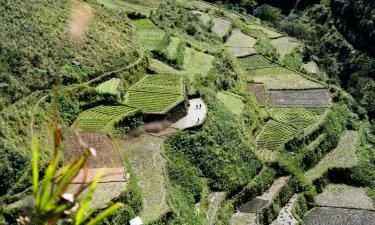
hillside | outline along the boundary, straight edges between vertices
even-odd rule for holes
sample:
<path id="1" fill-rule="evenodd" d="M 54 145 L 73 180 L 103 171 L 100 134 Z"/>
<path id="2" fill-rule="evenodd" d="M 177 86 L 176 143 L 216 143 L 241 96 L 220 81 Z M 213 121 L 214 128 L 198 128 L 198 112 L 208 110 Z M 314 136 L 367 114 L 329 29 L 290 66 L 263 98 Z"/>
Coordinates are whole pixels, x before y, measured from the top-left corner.
<path id="1" fill-rule="evenodd" d="M 350 0 L 342 2 L 292 1 L 281 5 L 278 1 L 201 1 L 169 0 L 161 1 L 113 0 L 33 1 L 7 1 L 0 3 L 0 10 L 8 13 L 0 15 L 0 138 L 0 224 L 84 224 L 109 208 L 115 202 L 122 203 L 121 207 L 102 218 L 97 224 L 132 224 L 136 221 L 152 225 L 241 225 L 328 224 L 356 224 L 371 225 L 375 219 L 375 167 L 372 89 L 372 50 L 363 48 L 364 43 L 370 44 L 372 36 L 349 27 L 348 21 L 342 20 L 354 6 Z M 368 19 L 368 8 L 355 19 Z M 77 218 L 93 213 L 79 223 Z M 362 35 L 358 39 L 344 32 Z M 39 164 L 35 166 L 36 148 Z M 105 175 L 96 179 L 100 170 Z M 367 84 L 356 89 L 365 80 Z"/>

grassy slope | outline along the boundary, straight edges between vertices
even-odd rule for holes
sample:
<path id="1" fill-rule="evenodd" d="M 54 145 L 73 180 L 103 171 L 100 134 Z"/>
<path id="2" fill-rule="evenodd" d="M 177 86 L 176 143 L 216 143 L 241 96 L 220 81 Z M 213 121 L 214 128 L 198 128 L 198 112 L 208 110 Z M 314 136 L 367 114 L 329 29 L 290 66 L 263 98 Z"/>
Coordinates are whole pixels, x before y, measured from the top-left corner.
<path id="1" fill-rule="evenodd" d="M 235 114 L 239 116 L 240 116 L 244 108 L 244 104 L 241 96 L 228 92 L 218 92 L 217 95 L 217 99 L 219 99 L 224 105 L 229 110 Z"/>
<path id="2" fill-rule="evenodd" d="M 0 87 L 0 110 L 3 105 L 14 101 L 28 94 L 33 91 L 50 88 L 56 78 L 56 72 L 59 71 L 59 66 L 63 67 L 61 82 L 66 83 L 79 82 L 105 72 L 114 70 L 132 62 L 136 56 L 135 52 L 129 47 L 133 46 L 132 31 L 126 16 L 95 4 L 91 4 L 93 15 L 87 31 L 87 36 L 81 43 L 70 39 L 68 30 L 70 18 L 71 4 L 67 1 L 60 1 L 40 0 L 22 1 L 18 0 L 0 3 L 0 11 L 8 12 L 0 17 L 0 25 L 1 29 L 0 36 L 1 41 L 0 46 L 1 51 L 0 58 Z"/>

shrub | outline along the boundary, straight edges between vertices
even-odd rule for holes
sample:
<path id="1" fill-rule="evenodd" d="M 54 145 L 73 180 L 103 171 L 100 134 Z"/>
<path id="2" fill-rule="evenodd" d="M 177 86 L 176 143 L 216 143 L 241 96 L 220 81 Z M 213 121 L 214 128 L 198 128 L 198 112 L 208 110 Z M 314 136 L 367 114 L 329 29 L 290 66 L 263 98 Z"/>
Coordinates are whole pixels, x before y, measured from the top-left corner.
<path id="1" fill-rule="evenodd" d="M 259 17 L 260 19 L 268 21 L 276 24 L 277 23 L 283 18 L 283 16 L 280 9 L 267 4 L 262 4 L 262 5 L 255 9 L 254 12 L 254 16 Z"/>

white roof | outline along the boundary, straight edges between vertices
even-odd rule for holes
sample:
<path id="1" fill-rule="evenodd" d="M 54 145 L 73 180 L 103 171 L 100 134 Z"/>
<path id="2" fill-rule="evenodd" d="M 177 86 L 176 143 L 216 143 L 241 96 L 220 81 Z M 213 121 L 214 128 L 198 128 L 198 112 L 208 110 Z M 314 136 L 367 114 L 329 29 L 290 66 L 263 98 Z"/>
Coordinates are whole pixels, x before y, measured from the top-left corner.
<path id="1" fill-rule="evenodd" d="M 133 218 L 133 219 L 129 221 L 130 225 L 142 225 L 143 224 L 142 220 L 139 216 L 135 218 Z"/>

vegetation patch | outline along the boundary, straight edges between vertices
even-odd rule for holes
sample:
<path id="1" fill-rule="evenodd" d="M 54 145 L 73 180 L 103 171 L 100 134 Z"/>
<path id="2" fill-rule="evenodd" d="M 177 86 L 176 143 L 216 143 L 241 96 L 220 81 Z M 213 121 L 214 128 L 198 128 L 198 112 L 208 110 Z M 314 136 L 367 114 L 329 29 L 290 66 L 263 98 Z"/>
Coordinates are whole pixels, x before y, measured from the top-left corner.
<path id="1" fill-rule="evenodd" d="M 217 34 L 220 38 L 223 38 L 229 31 L 231 27 L 231 21 L 225 18 L 218 17 L 214 17 L 212 21 L 213 23 L 212 31 Z"/>
<path id="2" fill-rule="evenodd" d="M 182 83 L 182 76 L 178 75 L 148 75 L 140 81 L 130 87 L 126 95 L 125 104 L 135 108 L 140 109 L 143 113 L 158 114 L 163 114 L 165 113 L 184 100 L 184 87 Z"/>
<path id="3" fill-rule="evenodd" d="M 80 114 L 74 123 L 72 127 L 77 127 L 83 130 L 89 131 L 110 132 L 114 125 L 125 117 L 133 115 L 140 111 L 138 109 L 128 106 L 98 106 L 85 111 Z"/>
<path id="4" fill-rule="evenodd" d="M 212 19 L 211 19 L 210 15 L 204 12 L 199 11 L 197 10 L 193 10 L 192 12 L 193 14 L 198 16 L 201 22 L 206 26 L 208 26 Z"/>
<path id="5" fill-rule="evenodd" d="M 265 57 L 259 54 L 255 54 L 257 55 L 253 55 L 246 57 L 242 57 L 238 59 L 243 68 L 250 70 L 260 69 L 274 67 L 278 67 L 278 65 L 265 58 Z"/>
<path id="6" fill-rule="evenodd" d="M 281 59 L 283 59 L 286 55 L 290 54 L 299 46 L 299 42 L 296 40 L 289 37 L 280 37 L 282 38 L 273 39 L 271 40 L 271 44 L 275 47 Z"/>
<path id="7" fill-rule="evenodd" d="M 225 44 L 225 45 L 236 57 L 247 56 L 256 53 L 255 49 L 256 39 L 253 38 L 243 33 L 238 29 L 233 29 L 231 34 L 227 40 Z"/>
<path id="8" fill-rule="evenodd" d="M 338 145 L 335 149 L 330 152 L 312 169 L 305 173 L 305 177 L 312 182 L 320 177 L 331 168 L 348 168 L 356 166 L 358 161 L 357 151 L 359 144 L 359 133 L 356 131 L 346 131 L 341 137 Z"/>
<path id="9" fill-rule="evenodd" d="M 293 126 L 281 123 L 274 120 L 269 120 L 263 127 L 259 134 L 257 135 L 256 139 L 256 143 L 257 149 L 266 149 L 270 150 L 275 151 L 281 150 L 286 142 L 299 132 L 299 130 Z"/>
<path id="10" fill-rule="evenodd" d="M 250 79 L 258 83 L 263 83 L 268 90 L 282 90 L 286 89 L 293 90 L 298 90 L 311 89 L 322 88 L 324 87 L 320 84 L 316 82 L 307 79 L 300 75 L 291 73 L 292 74 L 287 74 L 277 75 L 279 74 L 271 75 L 264 75 L 252 77 Z"/>
<path id="11" fill-rule="evenodd" d="M 203 53 L 195 50 L 191 48 L 185 48 L 184 61 L 183 68 L 186 72 L 190 73 L 190 76 L 198 74 L 203 75 L 207 75 L 207 74 L 213 66 L 214 56 Z"/>
<path id="12" fill-rule="evenodd" d="M 260 106 L 265 106 L 267 103 L 267 97 L 265 91 L 265 90 L 262 84 L 249 83 L 248 85 L 247 83 L 247 89 L 255 98 L 257 102 Z"/>
<path id="13" fill-rule="evenodd" d="M 374 209 L 372 199 L 368 196 L 365 188 L 359 187 L 355 187 L 342 184 L 329 184 L 322 193 L 318 195 L 315 199 L 317 205 L 322 206 L 339 207 L 350 208 L 367 209 L 369 210 Z"/>
<path id="14" fill-rule="evenodd" d="M 244 108 L 243 98 L 240 96 L 230 92 L 218 92 L 217 94 L 217 98 L 221 101 L 228 110 L 239 116 L 240 116 Z"/>
<path id="15" fill-rule="evenodd" d="M 118 78 L 113 78 L 100 84 L 96 87 L 96 90 L 99 92 L 103 93 L 118 94 L 118 89 L 121 82 L 122 81 Z"/>
<path id="16" fill-rule="evenodd" d="M 247 25 L 250 30 L 253 30 L 260 31 L 267 35 L 267 37 L 272 38 L 270 39 L 278 38 L 284 36 L 284 35 L 275 31 L 260 25 L 254 24 L 249 24 L 251 25 Z"/>
<path id="17" fill-rule="evenodd" d="M 313 89 L 311 90 L 292 90 L 274 91 L 270 91 L 270 105 L 273 107 L 308 107 L 312 108 L 327 107 L 331 107 L 331 97 L 330 93 L 328 89 Z"/>
<path id="18" fill-rule="evenodd" d="M 320 118 L 325 112 L 326 110 L 323 108 L 314 109 L 298 108 L 285 108 L 281 109 L 271 109 L 271 117 L 276 121 L 290 125 L 300 130 L 306 129 L 318 122 Z"/>
<path id="19" fill-rule="evenodd" d="M 142 46 L 145 50 L 150 51 L 158 49 L 159 47 L 163 45 L 164 35 L 165 37 L 164 31 L 162 30 L 158 27 L 149 19 L 145 18 L 146 19 L 140 19 L 132 21 L 137 28 L 140 42 Z"/>
<path id="20" fill-rule="evenodd" d="M 158 219 L 170 210 L 167 201 L 167 192 L 166 187 L 167 183 L 164 176 L 166 172 L 166 160 L 163 156 L 164 152 L 163 147 L 163 138 L 156 137 L 149 135 L 144 135 L 140 137 L 128 140 L 123 140 L 120 142 L 123 154 L 128 158 L 133 169 L 138 179 L 138 183 L 142 191 L 143 199 L 143 206 L 140 215 L 144 223 L 149 223 Z"/>

